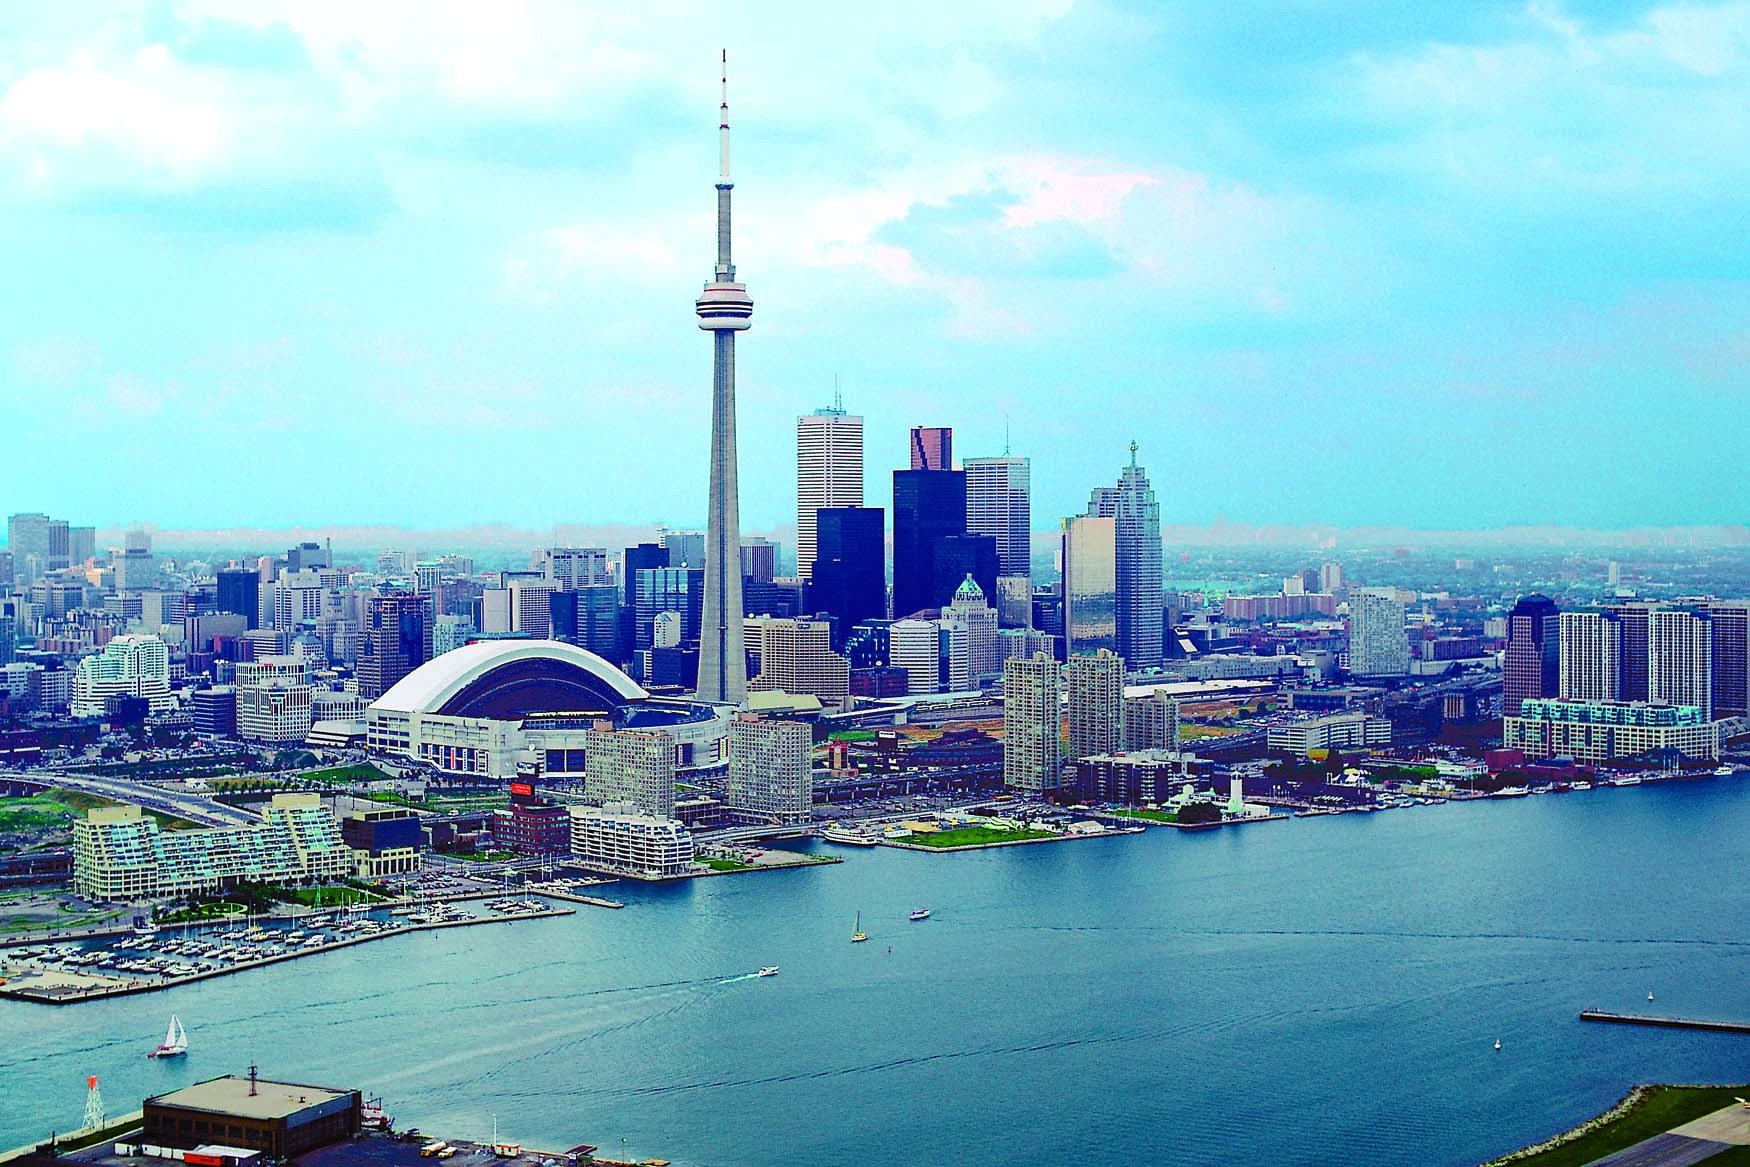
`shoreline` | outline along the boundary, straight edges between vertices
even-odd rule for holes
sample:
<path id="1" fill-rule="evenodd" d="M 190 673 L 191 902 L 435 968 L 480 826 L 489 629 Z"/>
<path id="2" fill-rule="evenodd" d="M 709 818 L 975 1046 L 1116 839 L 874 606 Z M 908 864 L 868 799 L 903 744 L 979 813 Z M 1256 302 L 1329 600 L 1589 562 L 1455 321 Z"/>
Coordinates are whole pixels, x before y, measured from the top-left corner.
<path id="1" fill-rule="evenodd" d="M 1046 838 L 1005 840 L 940 847 L 911 843 L 904 840 L 877 839 L 876 845 L 917 852 L 940 854 L 1027 845 L 1047 844 L 1086 839 L 1099 839 L 1143 833 L 1147 828 L 1135 828 L 1107 830 L 1097 834 L 1075 834 L 1067 833 Z"/>
<path id="2" fill-rule="evenodd" d="M 1631 1119 L 1648 1104 L 1666 1094 L 1700 1094 L 1694 1101 L 1701 1103 L 1702 1108 L 1682 1117 L 1671 1123 L 1673 1128 L 1722 1109 L 1736 1109 L 1735 1095 L 1750 1091 L 1750 1085 L 1679 1083 L 1644 1083 L 1635 1085 L 1611 1107 L 1571 1128 L 1538 1142 L 1484 1162 L 1478 1167 L 1505 1167 L 1510 1164 L 1530 1162 L 1605 1130 L 1614 1124 Z M 1622 1145 L 1587 1149 L 1588 1163 L 1629 1148 L 1665 1132 L 1666 1127 L 1644 1132 L 1630 1132 Z"/>

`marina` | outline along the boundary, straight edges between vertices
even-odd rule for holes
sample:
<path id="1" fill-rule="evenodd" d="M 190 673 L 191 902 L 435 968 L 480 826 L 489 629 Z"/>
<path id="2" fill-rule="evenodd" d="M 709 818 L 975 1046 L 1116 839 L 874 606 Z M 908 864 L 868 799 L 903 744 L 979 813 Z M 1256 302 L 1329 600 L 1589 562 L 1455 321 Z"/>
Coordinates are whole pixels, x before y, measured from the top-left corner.
<path id="1" fill-rule="evenodd" d="M 459 906 L 452 902 L 381 909 L 374 912 L 311 913 L 305 916 L 236 925 L 141 927 L 105 939 L 17 946 L 0 952 L 0 997 L 45 1004 L 66 1005 L 162 990 L 407 933 L 569 915 L 574 909 L 552 907 L 538 899 L 497 897 L 481 905 Z M 175 1056 L 174 1023 L 173 1032 L 153 1056 Z"/>

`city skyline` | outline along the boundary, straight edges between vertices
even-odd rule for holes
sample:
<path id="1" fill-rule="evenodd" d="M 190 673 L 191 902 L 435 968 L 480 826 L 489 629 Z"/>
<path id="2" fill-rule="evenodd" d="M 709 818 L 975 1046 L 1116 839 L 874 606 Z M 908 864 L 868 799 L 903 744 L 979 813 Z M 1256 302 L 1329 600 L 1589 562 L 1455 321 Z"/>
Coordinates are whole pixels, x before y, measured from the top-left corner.
<path id="1" fill-rule="evenodd" d="M 423 526 L 604 520 L 699 522 L 705 445 L 696 371 L 676 344 L 674 305 L 711 226 L 682 193 L 697 181 L 703 62 L 739 39 L 750 130 L 742 154 L 761 177 L 742 242 L 779 327 L 744 370 L 744 440 L 786 446 L 796 417 L 828 400 L 834 376 L 866 423 L 870 472 L 904 465 L 911 425 L 954 425 L 962 456 L 1028 455 L 1039 518 L 1068 514 L 1130 438 L 1175 454 L 1163 523 L 1656 526 L 1733 522 L 1744 493 L 1721 487 L 1682 429 L 1630 422 L 1648 384 L 1668 409 L 1704 413 L 1722 446 L 1742 439 L 1744 260 L 1712 242 L 1741 182 L 1742 156 L 1724 149 L 1747 82 L 1741 7 L 1514 8 L 1330 19 L 1309 31 L 1264 9 L 1213 22 L 1195 12 L 1094 5 L 933 13 L 927 29 L 899 12 L 848 41 L 822 16 L 752 9 L 678 29 L 627 15 L 606 25 L 564 8 L 499 14 L 478 53 L 440 54 L 439 41 L 468 41 L 465 9 L 435 9 L 429 40 L 390 18 L 195 5 L 73 21 L 57 13 L 10 13 L 0 58 L 0 188 L 14 261 L 0 336 L 0 371 L 31 432 L 70 422 L 109 447 L 196 444 L 209 453 L 188 481 L 122 478 L 124 459 L 57 476 L 50 442 L 14 449 L 24 480 L 57 479 L 37 509 L 176 526 L 392 520 Z M 271 449 L 306 467 L 366 454 L 378 468 L 368 498 L 346 474 L 314 473 L 293 493 L 227 470 L 225 449 Z M 770 529 L 795 511 L 789 475 L 748 468 L 742 485 L 748 529 Z M 1254 448 L 1330 461 L 1283 494 L 1231 455 L 1235 432 Z M 612 434 L 641 427 L 683 473 L 656 476 Z M 466 433 L 462 472 L 433 474 L 429 452 Z M 1445 489 L 1453 478 L 1487 481 L 1488 491 Z"/>

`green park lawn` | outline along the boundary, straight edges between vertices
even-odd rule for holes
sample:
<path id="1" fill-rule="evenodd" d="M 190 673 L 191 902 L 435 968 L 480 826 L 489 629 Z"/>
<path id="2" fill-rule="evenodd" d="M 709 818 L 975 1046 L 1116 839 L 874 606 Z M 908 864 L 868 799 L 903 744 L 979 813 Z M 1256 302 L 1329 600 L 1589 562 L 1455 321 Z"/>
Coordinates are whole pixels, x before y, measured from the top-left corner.
<path id="1" fill-rule="evenodd" d="M 1012 829 L 972 826 L 939 831 L 914 834 L 900 841 L 911 844 L 941 849 L 982 846 L 997 843 L 1022 841 L 1057 837 L 1053 832 L 1028 829 Z"/>
<path id="2" fill-rule="evenodd" d="M 1572 1141 L 1535 1155 L 1512 1161 L 1530 1167 L 1579 1167 L 1715 1111 L 1750 1092 L 1750 1086 L 1707 1087 L 1662 1085 L 1655 1087 L 1627 1114 Z M 1746 1161 L 1740 1147 L 1738 1160 L 1729 1152 L 1704 1161 L 1709 1164 L 1726 1164 Z"/>
<path id="3" fill-rule="evenodd" d="M 1112 815 L 1166 823 L 1174 823 L 1178 820 L 1177 812 L 1144 809 L 1140 808 L 1125 808 L 1108 811 Z"/>

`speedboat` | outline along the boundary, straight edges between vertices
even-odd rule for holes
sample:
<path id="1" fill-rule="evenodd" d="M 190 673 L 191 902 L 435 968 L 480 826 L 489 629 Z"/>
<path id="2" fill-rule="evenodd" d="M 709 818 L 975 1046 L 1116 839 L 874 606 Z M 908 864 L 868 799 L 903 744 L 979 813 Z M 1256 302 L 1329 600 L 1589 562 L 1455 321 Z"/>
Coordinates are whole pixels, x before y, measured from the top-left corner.
<path id="1" fill-rule="evenodd" d="M 777 976 L 780 971 L 778 966 L 764 966 L 757 971 L 756 976 L 761 977 Z"/>
<path id="2" fill-rule="evenodd" d="M 918 908 L 913 910 L 909 913 L 908 920 L 915 922 L 927 919 L 931 916 L 931 909 L 927 908 Z"/>

